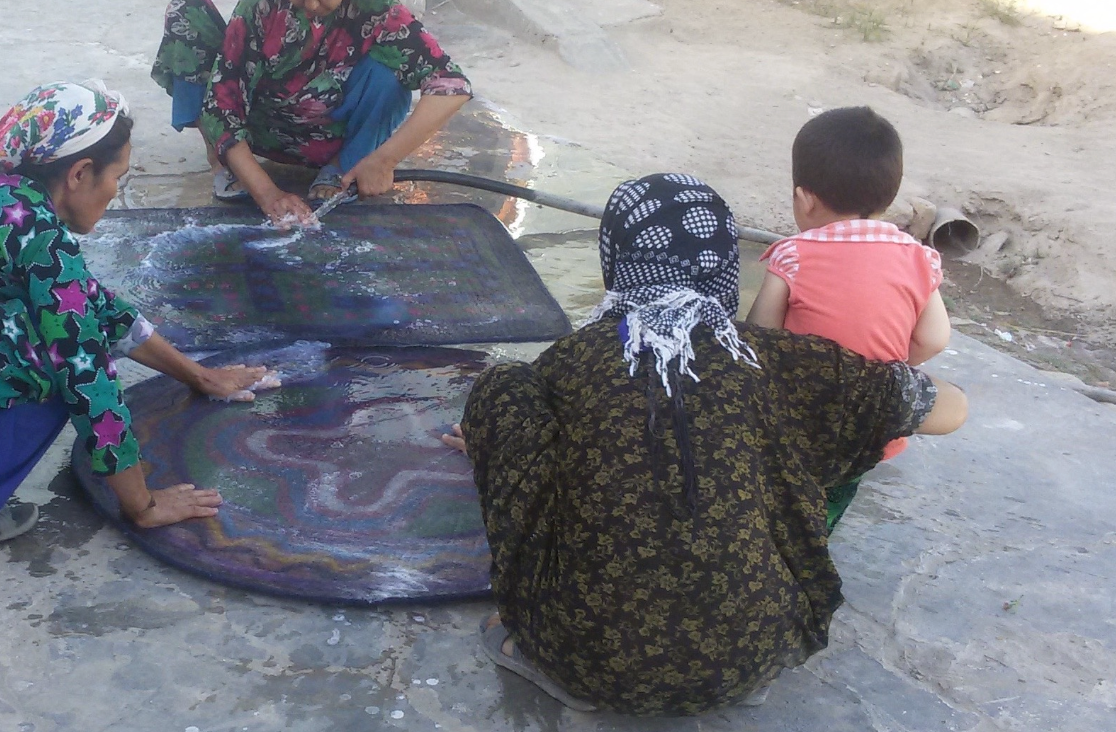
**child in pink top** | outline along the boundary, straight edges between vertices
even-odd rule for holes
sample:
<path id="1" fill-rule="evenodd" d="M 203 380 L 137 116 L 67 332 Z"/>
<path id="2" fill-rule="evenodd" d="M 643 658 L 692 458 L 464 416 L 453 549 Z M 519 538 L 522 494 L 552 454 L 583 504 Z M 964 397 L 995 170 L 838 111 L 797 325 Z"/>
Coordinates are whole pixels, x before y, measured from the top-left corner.
<path id="1" fill-rule="evenodd" d="M 877 220 L 895 198 L 902 178 L 902 143 L 894 127 L 868 107 L 832 109 L 810 120 L 797 135 L 792 148 L 793 213 L 801 234 L 776 243 L 760 258 L 768 261 L 768 271 L 746 320 L 751 323 L 826 337 L 870 359 L 918 364 L 942 351 L 950 338 L 950 322 L 938 288 L 942 278 L 940 255 L 889 223 Z M 859 480 L 829 489 L 831 530 L 855 494 Z M 905 438 L 889 443 L 882 459 L 893 457 L 906 448 Z"/>

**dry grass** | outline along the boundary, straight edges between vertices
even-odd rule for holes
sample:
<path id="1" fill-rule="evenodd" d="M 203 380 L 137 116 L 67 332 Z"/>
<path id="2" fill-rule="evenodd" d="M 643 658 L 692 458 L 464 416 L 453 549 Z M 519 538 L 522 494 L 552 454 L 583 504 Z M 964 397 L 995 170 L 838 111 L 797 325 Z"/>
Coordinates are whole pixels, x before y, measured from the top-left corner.
<path id="1" fill-rule="evenodd" d="M 880 10 L 863 6 L 851 6 L 846 26 L 860 33 L 863 41 L 868 42 L 882 41 L 889 32 L 886 15 Z"/>
<path id="2" fill-rule="evenodd" d="M 864 42 L 874 42 L 883 40 L 890 32 L 887 13 L 884 9 L 861 3 L 854 3 L 847 0 L 779 0 L 785 4 L 797 7 L 813 15 L 829 19 L 836 26 L 857 32 Z"/>
<path id="3" fill-rule="evenodd" d="M 1013 26 L 1017 26 L 1022 23 L 1021 14 L 1017 4 L 1017 0 L 979 0 L 979 4 L 982 11 L 989 17 L 997 20 L 1006 25 Z"/>

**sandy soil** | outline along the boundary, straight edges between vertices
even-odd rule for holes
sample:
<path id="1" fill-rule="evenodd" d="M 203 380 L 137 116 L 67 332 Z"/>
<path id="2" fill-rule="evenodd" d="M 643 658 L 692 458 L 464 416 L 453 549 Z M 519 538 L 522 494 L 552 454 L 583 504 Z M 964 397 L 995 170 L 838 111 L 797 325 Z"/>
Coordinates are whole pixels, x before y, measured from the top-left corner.
<path id="1" fill-rule="evenodd" d="M 919 196 L 966 211 L 980 226 L 988 244 L 968 257 L 989 279 L 997 278 L 1036 302 L 1040 313 L 1070 323 L 1071 335 L 1106 344 L 1116 340 L 1116 259 L 1108 255 L 1109 233 L 1116 225 L 1116 211 L 1109 190 L 1116 157 L 1113 112 L 1116 108 L 1116 33 L 1105 33 L 1080 22 L 1114 20 L 1105 10 L 1054 17 L 1049 10 L 1102 5 L 1071 0 L 938 0 L 932 3 L 901 0 L 657 0 L 661 15 L 607 28 L 630 62 L 630 72 L 588 73 L 574 70 L 545 47 L 511 39 L 504 45 L 466 37 L 452 39 L 451 51 L 466 67 L 480 94 L 512 112 L 525 129 L 574 141 L 618 167 L 636 174 L 672 169 L 696 173 L 725 193 L 741 219 L 765 229 L 791 232 L 789 150 L 796 129 L 821 108 L 869 104 L 897 124 L 906 146 L 906 176 L 901 196 Z M 452 3 L 430 4 L 429 22 L 454 9 Z"/>

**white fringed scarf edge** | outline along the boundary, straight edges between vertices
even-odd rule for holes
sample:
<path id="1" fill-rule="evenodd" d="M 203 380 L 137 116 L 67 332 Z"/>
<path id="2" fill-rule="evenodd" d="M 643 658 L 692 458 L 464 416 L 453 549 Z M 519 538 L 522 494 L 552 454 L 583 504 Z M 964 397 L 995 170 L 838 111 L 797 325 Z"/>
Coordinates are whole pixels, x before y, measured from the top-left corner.
<path id="1" fill-rule="evenodd" d="M 628 338 L 624 346 L 624 359 L 629 365 L 629 374 L 634 376 L 638 367 L 641 351 L 649 347 L 655 355 L 655 367 L 668 396 L 672 395 L 668 377 L 668 366 L 677 358 L 679 373 L 687 375 L 698 383 L 700 379 L 691 367 L 694 355 L 690 332 L 701 320 L 702 306 L 709 305 L 724 314 L 717 324 L 709 323 L 720 345 L 728 351 L 735 361 L 742 361 L 750 367 L 761 369 L 758 358 L 750 345 L 740 339 L 737 329 L 718 300 L 689 289 L 680 288 L 646 303 L 636 304 L 626 300 L 623 292 L 607 291 L 601 303 L 597 305 L 582 326 L 598 321 L 614 308 L 630 308 L 625 315 L 628 326 Z M 644 316 L 653 313 L 660 315 L 664 310 L 678 312 L 677 322 L 668 335 L 656 332 Z"/>

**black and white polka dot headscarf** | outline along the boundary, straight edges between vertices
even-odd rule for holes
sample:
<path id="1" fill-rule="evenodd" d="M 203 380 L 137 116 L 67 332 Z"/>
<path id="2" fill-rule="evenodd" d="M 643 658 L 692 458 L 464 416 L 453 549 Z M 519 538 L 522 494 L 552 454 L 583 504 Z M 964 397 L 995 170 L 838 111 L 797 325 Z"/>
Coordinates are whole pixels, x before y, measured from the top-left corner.
<path id="1" fill-rule="evenodd" d="M 653 350 L 657 370 L 669 395 L 668 366 L 677 358 L 678 372 L 699 380 L 690 367 L 694 354 L 689 332 L 700 322 L 711 328 L 721 345 L 737 359 L 759 369 L 754 351 L 740 340 L 733 319 L 739 306 L 739 255 L 735 220 L 725 201 L 711 188 L 696 178 L 680 174 L 657 174 L 621 184 L 611 195 L 600 224 L 599 245 L 606 295 L 586 322 L 594 322 L 604 317 L 627 317 L 629 338 L 625 346 L 625 358 L 634 376 L 642 349 Z"/>

